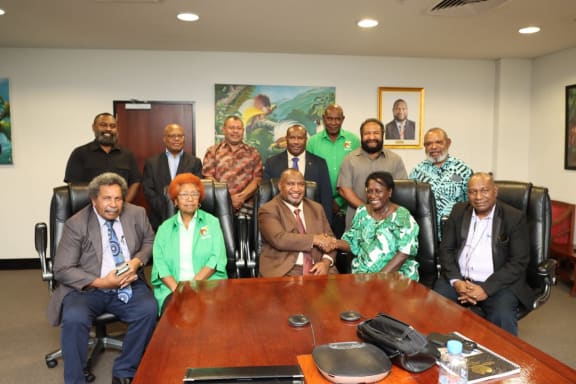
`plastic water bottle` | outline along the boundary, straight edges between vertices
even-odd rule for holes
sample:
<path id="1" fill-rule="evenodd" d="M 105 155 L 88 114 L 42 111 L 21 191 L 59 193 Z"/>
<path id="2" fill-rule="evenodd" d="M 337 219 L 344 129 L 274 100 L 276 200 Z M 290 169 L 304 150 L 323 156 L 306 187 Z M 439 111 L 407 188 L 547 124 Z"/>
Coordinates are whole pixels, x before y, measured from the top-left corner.
<path id="1" fill-rule="evenodd" d="M 438 384 L 466 384 L 467 382 L 468 371 L 467 367 L 466 360 L 462 354 L 463 347 L 461 342 L 456 340 L 449 340 L 447 343 L 447 354 L 443 355 L 440 365 Z"/>

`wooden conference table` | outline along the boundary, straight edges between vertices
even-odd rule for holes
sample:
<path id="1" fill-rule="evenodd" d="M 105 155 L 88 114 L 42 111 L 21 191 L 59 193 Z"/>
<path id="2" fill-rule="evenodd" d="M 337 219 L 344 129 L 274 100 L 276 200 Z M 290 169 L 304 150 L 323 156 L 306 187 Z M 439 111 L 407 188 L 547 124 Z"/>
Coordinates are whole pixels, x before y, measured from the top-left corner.
<path id="1" fill-rule="evenodd" d="M 137 372 L 134 384 L 161 383 L 181 383 L 188 367 L 210 367 L 276 365 L 296 365 L 298 355 L 310 354 L 314 346 L 313 333 L 317 345 L 333 342 L 358 340 L 355 323 L 347 323 L 339 319 L 339 313 L 345 310 L 356 310 L 366 317 L 372 317 L 382 311 L 413 325 L 418 330 L 425 334 L 432 332 L 448 333 L 456 330 L 522 366 L 521 373 L 498 382 L 517 383 L 576 383 L 576 371 L 537 349 L 435 293 L 424 286 L 394 274 L 343 275 L 281 278 L 234 279 L 180 284 L 174 298 L 159 323 Z M 438 372 L 436 366 L 420 374 L 410 374 L 395 366 L 385 381 L 390 383 L 421 384 L 437 384 Z M 293 328 L 287 323 L 288 316 L 301 312 L 310 319 L 313 327 Z"/>

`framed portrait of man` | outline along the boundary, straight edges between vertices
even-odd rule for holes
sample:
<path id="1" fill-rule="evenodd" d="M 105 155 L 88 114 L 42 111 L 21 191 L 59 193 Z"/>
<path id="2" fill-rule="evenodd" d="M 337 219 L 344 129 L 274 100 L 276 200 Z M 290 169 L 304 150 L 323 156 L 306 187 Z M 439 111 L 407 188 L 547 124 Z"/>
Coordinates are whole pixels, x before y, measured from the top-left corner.
<path id="1" fill-rule="evenodd" d="M 384 136 L 384 140 L 385 147 L 394 148 L 422 148 L 423 125 L 424 109 L 424 88 L 388 87 L 379 87 L 378 92 L 378 115 L 385 127 Z"/>
<path id="2" fill-rule="evenodd" d="M 566 131 L 565 138 L 565 169 L 572 170 L 576 170 L 576 84 L 572 85 L 566 86 L 566 120 L 565 127 Z"/>

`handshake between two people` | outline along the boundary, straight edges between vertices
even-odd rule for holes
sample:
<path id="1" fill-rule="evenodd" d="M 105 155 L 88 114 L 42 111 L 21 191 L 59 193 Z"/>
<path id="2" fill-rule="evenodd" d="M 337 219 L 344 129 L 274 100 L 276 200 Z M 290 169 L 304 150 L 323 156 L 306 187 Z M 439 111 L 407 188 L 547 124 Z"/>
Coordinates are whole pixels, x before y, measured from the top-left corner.
<path id="1" fill-rule="evenodd" d="M 341 244 L 344 240 L 339 240 L 332 236 L 325 233 L 321 234 L 314 235 L 313 241 L 313 245 L 321 250 L 325 253 L 328 253 L 341 248 Z"/>

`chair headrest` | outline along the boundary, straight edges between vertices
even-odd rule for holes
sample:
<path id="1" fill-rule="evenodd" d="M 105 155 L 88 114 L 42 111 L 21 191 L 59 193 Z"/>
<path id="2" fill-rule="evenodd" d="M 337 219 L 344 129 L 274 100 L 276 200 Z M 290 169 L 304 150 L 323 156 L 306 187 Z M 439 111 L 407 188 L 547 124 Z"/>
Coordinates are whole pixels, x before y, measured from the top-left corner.
<path id="1" fill-rule="evenodd" d="M 494 181 L 498 188 L 498 194 L 497 199 L 520 210 L 526 214 L 527 212 L 530 199 L 530 192 L 532 187 L 531 183 L 527 182 L 509 181 L 504 180 L 502 181 Z"/>
<path id="2" fill-rule="evenodd" d="M 68 187 L 70 199 L 70 204 L 71 214 L 76 213 L 90 203 L 90 199 L 88 195 L 88 183 L 69 183 Z"/>

